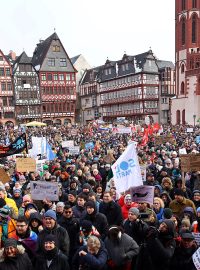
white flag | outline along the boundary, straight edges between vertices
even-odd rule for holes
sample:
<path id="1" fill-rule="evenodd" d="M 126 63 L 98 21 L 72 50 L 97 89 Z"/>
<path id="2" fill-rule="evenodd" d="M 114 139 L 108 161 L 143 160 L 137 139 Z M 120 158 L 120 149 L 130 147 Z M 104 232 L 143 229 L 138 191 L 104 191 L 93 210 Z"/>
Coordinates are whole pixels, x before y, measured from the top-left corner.
<path id="1" fill-rule="evenodd" d="M 133 143 L 129 144 L 124 152 L 112 166 L 112 169 L 116 188 L 119 193 L 123 192 L 127 190 L 131 187 L 143 185 L 143 181 L 142 180 L 140 166 L 138 161 L 138 157 L 136 151 L 135 146 Z"/>

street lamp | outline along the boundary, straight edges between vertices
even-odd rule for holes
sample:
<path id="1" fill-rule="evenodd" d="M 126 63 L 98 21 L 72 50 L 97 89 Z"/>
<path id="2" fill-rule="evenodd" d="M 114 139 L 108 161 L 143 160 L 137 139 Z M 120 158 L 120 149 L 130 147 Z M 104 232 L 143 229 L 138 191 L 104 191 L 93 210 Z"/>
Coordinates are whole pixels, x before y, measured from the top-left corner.
<path id="1" fill-rule="evenodd" d="M 196 115 L 194 113 L 193 117 L 194 121 L 194 126 L 195 128 L 195 123 Z"/>

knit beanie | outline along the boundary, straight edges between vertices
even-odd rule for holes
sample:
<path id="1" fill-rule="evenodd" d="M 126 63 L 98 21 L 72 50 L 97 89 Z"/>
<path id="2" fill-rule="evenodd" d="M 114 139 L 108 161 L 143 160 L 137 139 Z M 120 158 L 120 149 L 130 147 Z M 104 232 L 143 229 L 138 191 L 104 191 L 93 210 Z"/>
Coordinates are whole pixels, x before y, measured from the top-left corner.
<path id="1" fill-rule="evenodd" d="M 140 214 L 139 209 L 135 207 L 131 207 L 129 210 L 129 213 L 131 213 L 137 216 L 137 218 Z"/>
<path id="2" fill-rule="evenodd" d="M 44 217 L 49 217 L 55 220 L 56 222 L 57 219 L 55 211 L 51 210 L 47 210 L 49 211 L 45 212 Z"/>
<path id="3" fill-rule="evenodd" d="M 13 247 L 15 247 L 16 249 L 17 245 L 17 240 L 13 238 L 8 238 L 10 239 L 6 239 L 4 243 L 4 248 Z"/>
<path id="4" fill-rule="evenodd" d="M 94 208 L 96 208 L 95 203 L 94 201 L 90 200 L 85 204 L 86 208 L 88 207 L 96 209 Z"/>
<path id="5" fill-rule="evenodd" d="M 174 195 L 181 196 L 185 197 L 184 196 L 184 193 L 182 189 L 176 188 L 174 192 Z"/>
<path id="6" fill-rule="evenodd" d="M 172 217 L 173 213 L 171 209 L 169 208 L 164 208 L 163 213 L 163 217 L 166 219 L 170 219 Z"/>
<path id="7" fill-rule="evenodd" d="M 89 233 L 92 229 L 92 222 L 88 220 L 83 220 L 80 225 L 82 226 L 80 226 L 82 231 L 84 232 L 88 232 Z"/>
<path id="8" fill-rule="evenodd" d="M 51 234 L 47 234 L 49 235 L 46 235 L 43 241 L 43 243 L 48 242 L 52 242 L 56 243 L 56 239 L 57 240 L 55 235 Z"/>

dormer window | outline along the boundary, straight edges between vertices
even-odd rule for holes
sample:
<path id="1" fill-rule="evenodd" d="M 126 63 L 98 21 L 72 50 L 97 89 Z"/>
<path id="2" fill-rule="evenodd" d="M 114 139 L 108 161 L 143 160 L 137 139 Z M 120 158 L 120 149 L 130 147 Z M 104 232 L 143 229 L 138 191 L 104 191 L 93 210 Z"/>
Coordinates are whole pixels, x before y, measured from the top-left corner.
<path id="1" fill-rule="evenodd" d="M 55 58 L 48 58 L 48 66 L 55 66 Z"/>
<path id="2" fill-rule="evenodd" d="M 107 68 L 109 69 L 105 69 L 105 74 L 106 76 L 111 74 L 111 68 Z"/>

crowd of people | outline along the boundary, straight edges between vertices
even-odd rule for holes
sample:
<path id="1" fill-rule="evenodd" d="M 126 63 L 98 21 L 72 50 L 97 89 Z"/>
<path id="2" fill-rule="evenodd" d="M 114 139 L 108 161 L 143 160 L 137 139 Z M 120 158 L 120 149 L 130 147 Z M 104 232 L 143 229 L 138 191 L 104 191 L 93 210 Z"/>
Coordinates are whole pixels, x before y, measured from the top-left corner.
<path id="1" fill-rule="evenodd" d="M 187 126 L 163 126 L 161 136 L 170 134 L 175 140 L 161 144 L 154 143 L 158 130 L 148 135 L 148 139 L 144 144 L 143 139 L 145 126 L 136 128 L 132 134 L 118 134 L 107 128 L 101 128 L 97 126 L 83 127 L 76 126 L 70 127 L 35 127 L 26 129 L 28 148 L 31 149 L 33 136 L 46 138 L 56 155 L 53 161 L 46 160 L 41 171 L 19 173 L 16 169 L 16 157 L 7 157 L 0 160 L 1 167 L 9 174 L 10 181 L 6 183 L 0 182 L 0 270 L 18 270 L 22 269 L 45 270 L 98 270 L 170 270 L 196 270 L 192 257 L 200 244 L 200 163 L 198 171 L 189 171 L 185 174 L 181 170 L 181 163 L 180 150 L 184 149 L 187 154 L 196 155 L 200 152 L 200 143 L 196 140 L 199 135 L 199 128 L 195 126 L 193 132 L 187 132 Z M 146 170 L 144 185 L 154 186 L 154 200 L 152 206 L 145 202 L 134 202 L 129 191 L 119 194 L 116 189 L 111 166 L 121 155 L 131 141 L 136 143 L 139 162 Z M 43 181 L 57 183 L 59 188 L 59 201 L 51 201 L 48 197 L 41 200 L 32 200 L 30 185 L 31 181 Z M 24 128 L 3 128 L 0 137 L 0 144 L 11 143 L 24 132 Z M 73 139 L 75 145 L 80 145 L 80 153 L 75 155 L 70 154 L 69 149 L 62 147 L 61 142 Z M 86 150 L 85 145 L 91 141 L 94 147 Z M 38 159 L 46 158 L 40 155 Z"/>

